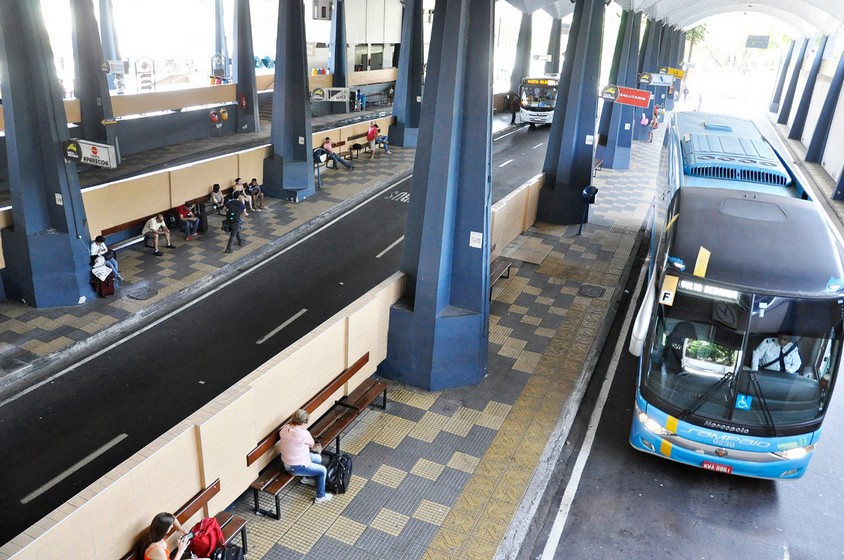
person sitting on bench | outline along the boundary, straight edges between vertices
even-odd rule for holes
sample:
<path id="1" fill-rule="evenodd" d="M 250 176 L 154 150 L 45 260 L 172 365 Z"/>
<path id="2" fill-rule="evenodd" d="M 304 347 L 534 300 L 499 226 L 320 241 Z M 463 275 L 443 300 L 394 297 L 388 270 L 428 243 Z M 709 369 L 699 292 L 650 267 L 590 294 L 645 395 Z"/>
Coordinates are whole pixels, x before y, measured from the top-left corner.
<path id="1" fill-rule="evenodd" d="M 349 170 L 351 170 L 355 167 L 333 151 L 333 144 L 330 139 L 330 137 L 326 137 L 322 147 L 326 152 L 327 156 L 334 162 L 335 170 L 338 164 L 342 164 L 344 166 Z"/>
<path id="2" fill-rule="evenodd" d="M 248 195 L 253 197 L 253 201 L 257 204 L 257 209 L 263 209 L 264 205 L 264 194 L 261 185 L 258 184 L 257 178 L 252 178 L 251 182 L 245 186 L 245 190 Z"/>
<path id="3" fill-rule="evenodd" d="M 292 415 L 290 421 L 281 428 L 279 435 L 279 450 L 284 467 L 291 475 L 303 477 L 302 483 L 316 486 L 316 496 L 314 502 L 318 504 L 332 500 L 332 494 L 325 492 L 325 483 L 327 471 L 326 467 L 322 465 L 321 445 L 315 442 L 312 436 L 306 427 L 309 422 L 309 413 L 302 409 L 297 409 Z"/>
<path id="4" fill-rule="evenodd" d="M 162 512 L 154 517 L 147 532 L 139 540 L 136 550 L 136 557 L 145 560 L 170 560 L 171 548 L 176 550 L 175 558 L 181 558 L 187 548 L 190 539 L 186 537 L 188 532 L 181 526 L 173 514 Z M 176 529 L 169 537 L 170 531 Z"/>
<path id="5" fill-rule="evenodd" d="M 167 243 L 166 248 L 176 248 L 171 244 L 170 235 L 170 231 L 165 224 L 163 214 L 158 214 L 148 220 L 143 228 L 142 233 L 145 236 L 152 236 L 154 243 L 154 256 L 162 256 L 162 253 L 159 249 L 159 237 L 163 236 Z"/>
<path id="6" fill-rule="evenodd" d="M 198 212 L 190 201 L 186 201 L 185 203 L 177 208 L 177 212 L 186 236 L 186 241 L 190 241 L 192 236 L 198 235 L 198 230 L 200 223 L 200 217 L 198 216 Z"/>

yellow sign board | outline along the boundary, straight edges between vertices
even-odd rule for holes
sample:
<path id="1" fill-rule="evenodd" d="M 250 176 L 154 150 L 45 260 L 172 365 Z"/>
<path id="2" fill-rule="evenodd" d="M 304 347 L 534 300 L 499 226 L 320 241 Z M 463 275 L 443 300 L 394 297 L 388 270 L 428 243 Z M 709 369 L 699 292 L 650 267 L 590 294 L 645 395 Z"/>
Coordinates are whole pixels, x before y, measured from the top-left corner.
<path id="1" fill-rule="evenodd" d="M 685 72 L 681 69 L 667 67 L 660 69 L 661 73 L 666 73 L 677 78 L 684 79 Z"/>

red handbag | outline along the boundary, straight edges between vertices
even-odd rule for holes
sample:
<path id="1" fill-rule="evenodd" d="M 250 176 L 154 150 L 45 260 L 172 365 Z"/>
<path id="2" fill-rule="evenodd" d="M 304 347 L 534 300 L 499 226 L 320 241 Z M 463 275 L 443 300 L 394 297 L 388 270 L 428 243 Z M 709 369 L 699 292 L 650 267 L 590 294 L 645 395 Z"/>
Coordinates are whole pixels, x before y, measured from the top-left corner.
<path id="1" fill-rule="evenodd" d="M 215 518 L 204 518 L 195 525 L 191 530 L 193 536 L 187 548 L 199 557 L 204 558 L 210 557 L 211 553 L 221 546 L 224 546 L 224 538 L 219 524 Z"/>

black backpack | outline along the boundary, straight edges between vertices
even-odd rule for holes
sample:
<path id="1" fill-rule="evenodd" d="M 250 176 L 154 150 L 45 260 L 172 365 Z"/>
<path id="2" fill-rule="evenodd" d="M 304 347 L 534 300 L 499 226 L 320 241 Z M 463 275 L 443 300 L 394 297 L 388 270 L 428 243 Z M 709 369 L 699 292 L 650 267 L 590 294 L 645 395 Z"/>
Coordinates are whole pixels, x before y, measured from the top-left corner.
<path id="1" fill-rule="evenodd" d="M 342 494 L 346 492 L 348 488 L 352 471 L 352 460 L 350 456 L 346 454 L 334 454 L 327 465 L 326 484 L 326 491 L 336 494 Z"/>
<path id="2" fill-rule="evenodd" d="M 237 545 L 233 544 L 229 544 L 224 547 L 220 547 L 211 554 L 210 560 L 244 560 L 243 550 Z"/>

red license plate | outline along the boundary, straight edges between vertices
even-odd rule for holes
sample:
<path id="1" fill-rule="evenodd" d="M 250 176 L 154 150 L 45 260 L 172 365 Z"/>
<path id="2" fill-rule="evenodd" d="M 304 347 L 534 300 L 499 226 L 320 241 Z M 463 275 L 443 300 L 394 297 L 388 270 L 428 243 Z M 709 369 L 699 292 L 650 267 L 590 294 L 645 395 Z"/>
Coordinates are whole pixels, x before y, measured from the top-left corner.
<path id="1" fill-rule="evenodd" d="M 701 466 L 704 469 L 713 471 L 725 474 L 732 474 L 733 470 L 731 466 L 727 465 L 720 464 L 708 461 L 704 461 Z"/>

